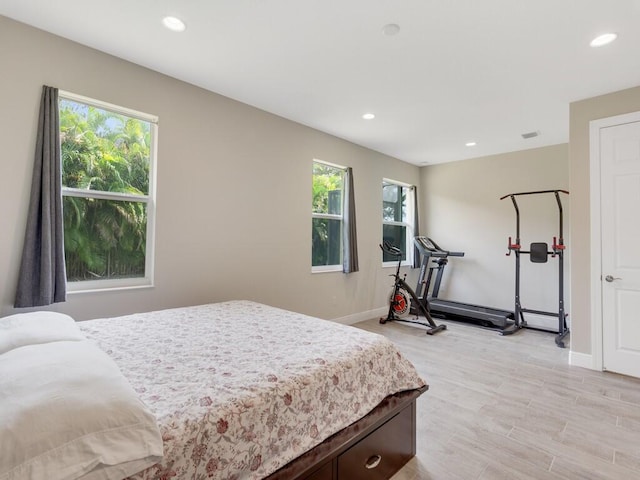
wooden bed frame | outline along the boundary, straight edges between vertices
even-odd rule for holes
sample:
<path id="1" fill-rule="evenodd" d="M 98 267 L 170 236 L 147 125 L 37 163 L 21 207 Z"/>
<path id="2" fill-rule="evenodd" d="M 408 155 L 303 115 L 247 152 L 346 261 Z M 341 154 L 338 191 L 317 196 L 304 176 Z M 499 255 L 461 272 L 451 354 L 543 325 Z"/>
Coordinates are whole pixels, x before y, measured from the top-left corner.
<path id="1" fill-rule="evenodd" d="M 420 389 L 403 392 L 389 396 L 363 418 L 330 437 L 320 444 L 267 477 L 266 480 L 347 480 L 361 478 L 369 480 L 385 480 L 391 477 L 416 454 L 416 399 L 429 388 L 426 386 Z"/>

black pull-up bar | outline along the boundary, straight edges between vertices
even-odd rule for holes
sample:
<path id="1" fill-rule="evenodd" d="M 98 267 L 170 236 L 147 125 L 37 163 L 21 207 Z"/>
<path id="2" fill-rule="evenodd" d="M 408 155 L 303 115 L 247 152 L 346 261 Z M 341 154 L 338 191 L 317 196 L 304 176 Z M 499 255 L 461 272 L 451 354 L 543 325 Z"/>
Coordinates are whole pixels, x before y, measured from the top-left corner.
<path id="1" fill-rule="evenodd" d="M 564 245 L 563 234 L 563 209 L 561 199 L 559 194 L 562 193 L 569 195 L 569 191 L 558 189 L 553 190 L 547 190 L 511 193 L 500 197 L 500 201 L 506 198 L 511 198 L 516 214 L 516 240 L 515 244 L 511 244 L 511 240 L 509 241 L 510 247 L 516 248 L 520 248 L 520 212 L 515 197 L 518 196 L 543 194 L 550 193 L 554 194 L 558 206 L 559 216 L 559 228 L 558 241 L 557 245 L 560 246 Z"/>
<path id="2" fill-rule="evenodd" d="M 505 195 L 499 199 L 502 200 L 508 197 L 516 196 L 529 195 L 548 193 L 554 193 L 559 192 L 567 194 L 569 194 L 569 192 L 565 190 L 559 189 L 555 189 L 557 190 L 550 190 L 534 191 L 526 192 L 512 193 Z"/>

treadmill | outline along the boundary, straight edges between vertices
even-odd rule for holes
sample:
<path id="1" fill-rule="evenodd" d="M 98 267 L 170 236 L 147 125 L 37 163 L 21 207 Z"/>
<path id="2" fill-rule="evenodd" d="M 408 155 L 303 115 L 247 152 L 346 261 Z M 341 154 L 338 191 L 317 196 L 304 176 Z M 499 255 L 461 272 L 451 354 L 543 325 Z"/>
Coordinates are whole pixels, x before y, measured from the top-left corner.
<path id="1" fill-rule="evenodd" d="M 422 303 L 427 305 L 431 314 L 450 320 L 460 320 L 475 323 L 485 327 L 496 328 L 503 330 L 514 326 L 514 312 L 494 308 L 448 300 L 439 299 L 438 296 L 443 274 L 449 257 L 463 257 L 465 252 L 454 252 L 443 250 L 431 238 L 424 236 L 418 236 L 414 238 L 414 243 L 421 255 L 421 264 L 416 293 Z M 433 287 L 429 296 L 429 290 L 433 279 L 434 269 L 436 273 Z"/>

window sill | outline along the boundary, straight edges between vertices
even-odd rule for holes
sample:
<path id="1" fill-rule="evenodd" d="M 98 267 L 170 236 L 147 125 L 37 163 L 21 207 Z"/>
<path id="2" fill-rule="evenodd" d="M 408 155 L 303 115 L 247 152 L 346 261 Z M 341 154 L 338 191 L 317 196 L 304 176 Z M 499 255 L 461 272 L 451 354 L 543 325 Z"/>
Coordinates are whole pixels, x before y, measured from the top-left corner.
<path id="1" fill-rule="evenodd" d="M 341 265 L 335 265 L 333 266 L 320 266 L 312 267 L 311 274 L 319 273 L 339 272 L 342 273 L 343 271 L 343 266 Z"/>
<path id="2" fill-rule="evenodd" d="M 70 282 L 67 285 L 67 294 L 73 294 L 107 292 L 153 288 L 154 285 L 150 278 L 141 278 L 139 279 L 105 280 Z"/>
<path id="3" fill-rule="evenodd" d="M 393 262 L 383 262 L 382 264 L 382 268 L 396 268 L 397 266 L 397 261 Z M 402 262 L 400 266 L 403 267 L 411 267 L 412 265 L 410 262 L 406 261 L 404 262 Z"/>

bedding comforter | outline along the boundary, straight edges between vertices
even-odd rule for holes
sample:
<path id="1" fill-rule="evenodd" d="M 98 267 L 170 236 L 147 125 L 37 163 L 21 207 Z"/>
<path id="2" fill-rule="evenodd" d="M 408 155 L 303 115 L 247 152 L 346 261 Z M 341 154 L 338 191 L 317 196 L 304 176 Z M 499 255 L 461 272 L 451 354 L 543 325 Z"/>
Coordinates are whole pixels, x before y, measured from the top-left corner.
<path id="1" fill-rule="evenodd" d="M 424 386 L 425 382 L 391 342 L 381 336 L 336 323 L 322 320 L 248 301 L 227 302 L 82 322 L 81 330 L 111 356 L 158 421 L 164 444 L 164 459 L 156 465 L 131 477 L 139 480 L 181 478 L 258 479 L 266 476 L 365 415 L 389 394 Z"/>

